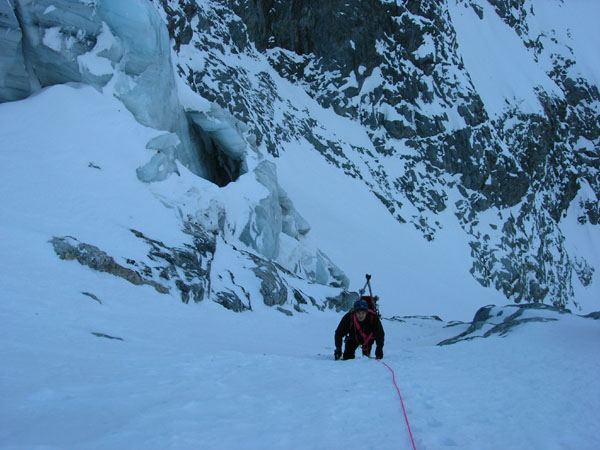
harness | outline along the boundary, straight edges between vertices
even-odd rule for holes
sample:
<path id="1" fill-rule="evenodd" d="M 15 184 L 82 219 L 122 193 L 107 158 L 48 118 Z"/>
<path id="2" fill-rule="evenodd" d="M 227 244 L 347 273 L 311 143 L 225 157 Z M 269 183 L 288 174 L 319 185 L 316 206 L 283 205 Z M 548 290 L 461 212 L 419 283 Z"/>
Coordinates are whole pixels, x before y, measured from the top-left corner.
<path id="1" fill-rule="evenodd" d="M 365 332 L 362 330 L 356 317 L 356 314 L 353 314 L 353 321 L 356 328 L 359 333 L 363 339 L 363 346 L 368 346 L 368 344 L 373 338 L 373 332 L 372 332 L 367 336 Z M 369 312 L 373 313 L 370 309 Z M 371 321 L 373 320 L 371 315 Z"/>

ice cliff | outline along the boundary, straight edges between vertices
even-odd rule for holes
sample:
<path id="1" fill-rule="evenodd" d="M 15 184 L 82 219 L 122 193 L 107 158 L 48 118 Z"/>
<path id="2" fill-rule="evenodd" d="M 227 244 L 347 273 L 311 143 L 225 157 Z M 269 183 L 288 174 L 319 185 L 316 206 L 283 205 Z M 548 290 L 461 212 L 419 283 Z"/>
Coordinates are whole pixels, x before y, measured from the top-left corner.
<path id="1" fill-rule="evenodd" d="M 201 198 L 200 193 L 188 192 L 181 198 L 160 197 L 166 207 L 178 209 L 182 229 L 194 238 L 190 248 L 171 248 L 138 230 L 132 230 L 133 235 L 149 244 L 152 249 L 145 261 L 136 261 L 124 255 L 109 255 L 101 249 L 71 237 L 56 237 L 51 243 L 61 259 L 75 259 L 91 268 L 124 278 L 135 284 L 150 284 L 160 291 L 180 290 L 182 301 L 212 299 L 235 311 L 253 308 L 249 297 L 233 278 L 246 270 L 261 280 L 263 301 L 272 306 L 285 306 L 301 311 L 301 305 L 310 302 L 318 307 L 339 306 L 335 298 L 348 284 L 348 280 L 330 259 L 317 249 L 307 247 L 299 241 L 311 229 L 278 183 L 275 165 L 266 161 L 244 124 L 225 109 L 200 97 L 189 100 L 189 89 L 175 74 L 165 12 L 161 6 L 148 1 L 10 1 L 0 5 L 3 56 L 0 62 L 0 95 L 2 102 L 23 99 L 45 87 L 65 83 L 82 83 L 112 92 L 141 124 L 165 132 L 147 143 L 146 148 L 155 151 L 154 157 L 136 170 L 139 181 L 157 183 L 178 172 L 177 160 L 195 174 L 222 187 L 245 175 L 244 180 L 224 195 L 217 188 L 211 198 Z M 212 263 L 219 252 L 235 252 L 247 262 L 235 268 L 216 269 Z M 309 281 L 331 286 L 331 300 L 313 298 L 301 290 Z M 240 197 L 237 203 L 220 199 L 223 195 Z M 184 199 L 197 205 L 183 211 Z M 223 277 L 219 270 L 226 270 L 224 283 L 217 282 Z M 285 250 L 281 250 L 280 239 L 285 239 Z"/>

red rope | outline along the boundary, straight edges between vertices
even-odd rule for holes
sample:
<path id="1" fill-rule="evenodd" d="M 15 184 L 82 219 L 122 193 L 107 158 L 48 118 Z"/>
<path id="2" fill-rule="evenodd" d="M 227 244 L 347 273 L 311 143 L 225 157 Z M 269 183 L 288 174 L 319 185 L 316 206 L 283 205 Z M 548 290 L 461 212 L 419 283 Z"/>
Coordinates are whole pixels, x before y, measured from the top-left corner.
<path id="1" fill-rule="evenodd" d="M 389 369 L 392 374 L 393 379 L 393 383 L 397 391 L 402 407 L 404 415 L 410 436 L 413 449 L 416 450 L 416 448 L 413 436 L 409 422 L 405 407 L 400 390 L 396 382 L 395 374 L 392 368 L 384 362 L 380 360 L 376 360 Z M 372 359 L 377 359 L 372 357 L 368 357 Z"/>

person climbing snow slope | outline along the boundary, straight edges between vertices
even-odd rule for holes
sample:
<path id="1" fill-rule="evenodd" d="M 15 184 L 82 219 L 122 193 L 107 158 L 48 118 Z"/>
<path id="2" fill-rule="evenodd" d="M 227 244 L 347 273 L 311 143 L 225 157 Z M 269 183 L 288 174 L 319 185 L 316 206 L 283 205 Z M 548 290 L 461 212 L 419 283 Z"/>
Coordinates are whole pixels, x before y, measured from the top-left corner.
<path id="1" fill-rule="evenodd" d="M 335 332 L 335 347 L 334 356 L 336 360 L 341 358 L 345 360 L 355 358 L 355 352 L 358 346 L 362 346 L 363 355 L 370 356 L 373 343 L 376 343 L 375 357 L 379 360 L 383 358 L 384 335 L 384 330 L 380 320 L 376 313 L 370 309 L 366 301 L 361 299 L 355 302 L 352 310 L 344 315 L 339 324 Z M 346 341 L 343 353 L 342 352 L 342 341 Z"/>

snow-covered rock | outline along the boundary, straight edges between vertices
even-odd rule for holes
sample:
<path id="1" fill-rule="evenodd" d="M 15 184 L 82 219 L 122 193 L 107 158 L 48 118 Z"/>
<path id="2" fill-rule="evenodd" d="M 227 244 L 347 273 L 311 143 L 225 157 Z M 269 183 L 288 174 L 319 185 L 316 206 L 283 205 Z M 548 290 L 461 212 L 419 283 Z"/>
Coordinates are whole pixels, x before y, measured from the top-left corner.
<path id="1" fill-rule="evenodd" d="M 597 233 L 600 190 L 598 179 L 600 100 L 598 77 L 586 48 L 597 49 L 599 44 L 581 7 L 552 0 L 536 6 L 529 0 L 518 5 L 482 0 L 425 1 L 418 4 L 372 0 L 368 8 L 359 0 L 309 3 L 295 6 L 286 2 L 164 1 L 119 1 L 9 0 L 1 5 L 2 48 L 0 94 L 4 102 L 23 98 L 48 86 L 70 82 L 85 83 L 114 94 L 142 125 L 176 135 L 179 142 L 157 148 L 137 167 L 139 179 L 156 184 L 181 171 L 176 164 L 221 187 L 238 184 L 228 190 L 244 199 L 245 207 L 231 208 L 232 202 L 201 200 L 202 208 L 189 214 L 221 221 L 223 237 L 312 280 L 337 279 L 344 286 L 342 271 L 307 237 L 308 222 L 293 206 L 294 199 L 266 163 L 280 165 L 278 157 L 300 146 L 323 157 L 347 176 L 358 179 L 403 227 L 413 226 L 430 243 L 460 225 L 460 240 L 471 257 L 469 272 L 482 287 L 494 289 L 513 302 L 531 301 L 580 306 L 597 298 L 598 251 Z M 591 236 L 583 246 L 580 235 Z"/>
<path id="2" fill-rule="evenodd" d="M 591 24 L 582 17 L 580 30 L 572 27 L 582 10 L 553 0 L 538 6 L 529 1 L 520 5 L 474 0 L 425 1 L 417 5 L 383 1 L 370 1 L 368 9 L 360 1 L 322 2 L 294 5 L 284 2 L 240 2 L 230 5 L 216 0 L 183 6 L 174 1 L 165 2 L 176 63 L 190 88 L 222 106 L 245 123 L 264 149 L 277 158 L 302 139 L 347 175 L 361 179 L 399 222 L 412 224 L 428 241 L 438 238 L 447 224 L 446 213 L 458 219 L 472 254 L 471 274 L 481 285 L 499 290 L 509 301 L 543 301 L 559 305 L 592 301 L 597 289 L 580 285 L 574 266 L 587 265 L 597 267 L 598 260 L 564 244 L 586 228 L 595 228 L 600 188 L 597 182 L 600 110 L 597 80 L 581 41 L 584 35 L 590 48 L 597 48 L 597 39 L 587 32 Z M 580 232 L 562 223 L 581 186 L 591 186 L 592 198 L 584 202 Z M 316 113 L 315 102 L 328 113 Z"/>
<path id="3" fill-rule="evenodd" d="M 571 311 L 538 303 L 533 303 L 524 305 L 511 305 L 503 307 L 497 307 L 494 305 L 489 305 L 481 308 L 476 312 L 472 321 L 466 330 L 451 338 L 441 341 L 438 346 L 454 344 L 461 341 L 471 340 L 480 337 L 486 338 L 490 336 L 497 335 L 502 337 L 513 331 L 516 327 L 527 323 L 536 322 L 541 322 L 558 321 L 563 314 L 571 314 Z M 455 326 L 458 324 L 453 324 L 450 326 Z"/>

